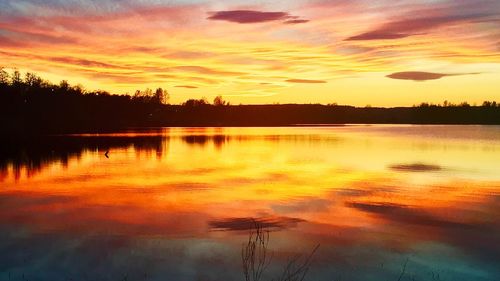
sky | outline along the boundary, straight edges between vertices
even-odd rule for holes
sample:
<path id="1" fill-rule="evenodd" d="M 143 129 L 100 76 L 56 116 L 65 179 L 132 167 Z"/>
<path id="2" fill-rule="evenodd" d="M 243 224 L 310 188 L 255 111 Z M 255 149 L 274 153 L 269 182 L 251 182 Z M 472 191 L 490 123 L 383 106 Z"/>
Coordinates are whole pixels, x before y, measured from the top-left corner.
<path id="1" fill-rule="evenodd" d="M 180 103 L 188 99 L 205 97 L 210 100 L 219 95 L 234 104 L 295 103 L 334 103 L 361 106 L 409 106 L 423 102 L 441 103 L 446 100 L 454 103 L 467 102 L 480 104 L 485 100 L 500 100 L 500 0 L 295 0 L 283 1 L 237 0 L 225 1 L 203 0 L 15 0 L 0 0 L 0 66 L 33 72 L 55 83 L 63 79 L 91 90 L 101 89 L 119 94 L 132 93 L 137 89 L 161 87 L 168 90 L 171 103 Z"/>

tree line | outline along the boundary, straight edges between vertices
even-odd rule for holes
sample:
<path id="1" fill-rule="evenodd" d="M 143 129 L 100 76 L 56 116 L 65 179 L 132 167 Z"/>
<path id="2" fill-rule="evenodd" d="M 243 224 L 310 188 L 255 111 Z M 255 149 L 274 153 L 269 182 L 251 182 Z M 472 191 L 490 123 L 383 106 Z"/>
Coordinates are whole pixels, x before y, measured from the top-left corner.
<path id="1" fill-rule="evenodd" d="M 88 91 L 80 84 L 72 86 L 66 80 L 62 80 L 58 85 L 54 84 L 49 81 L 42 78 L 35 73 L 29 72 L 25 74 L 23 80 L 21 73 L 16 69 L 10 74 L 2 68 L 0 68 L 0 90 L 5 94 L 16 94 L 28 98 L 31 94 L 44 95 L 50 94 L 59 95 L 85 96 L 89 98 L 97 96 L 111 96 L 109 92 L 100 90 L 94 91 Z M 134 95 L 113 95 L 118 97 L 136 102 L 159 104 L 164 104 L 168 102 L 169 98 L 169 93 L 161 88 L 158 88 L 154 91 L 148 88 L 145 90 L 136 90 Z"/>
<path id="2" fill-rule="evenodd" d="M 494 101 L 486 101 L 480 106 L 472 106 L 467 103 L 454 104 L 446 101 L 441 104 L 423 103 L 417 106 L 409 107 L 381 108 L 368 106 L 362 108 L 333 104 L 324 105 L 318 104 L 279 104 L 257 105 L 231 105 L 220 96 L 215 97 L 211 104 L 206 98 L 198 99 L 190 99 L 179 105 L 169 104 L 169 93 L 163 88 L 138 90 L 132 95 L 116 95 L 102 90 L 92 91 L 87 90 L 81 85 L 70 85 L 65 79 L 58 84 L 53 84 L 34 73 L 28 72 L 23 76 L 17 69 L 9 73 L 0 67 L 0 134 L 20 133 L 73 132 L 122 129 L 130 127 L 171 126 L 287 126 L 299 124 L 387 123 L 444 124 L 500 124 L 500 104 Z"/>
<path id="3" fill-rule="evenodd" d="M 113 95 L 103 90 L 91 91 L 85 90 L 82 85 L 71 86 L 65 79 L 58 84 L 54 84 L 33 73 L 28 72 L 23 77 L 19 71 L 15 70 L 10 74 L 0 67 L 0 118 L 1 130 L 8 132 L 31 133 L 51 131 L 59 132 L 77 131 L 90 128 L 110 128 L 132 126 L 147 126 L 159 113 L 169 97 L 168 92 L 159 87 L 154 91 L 149 89 L 136 91 L 133 95 Z"/>

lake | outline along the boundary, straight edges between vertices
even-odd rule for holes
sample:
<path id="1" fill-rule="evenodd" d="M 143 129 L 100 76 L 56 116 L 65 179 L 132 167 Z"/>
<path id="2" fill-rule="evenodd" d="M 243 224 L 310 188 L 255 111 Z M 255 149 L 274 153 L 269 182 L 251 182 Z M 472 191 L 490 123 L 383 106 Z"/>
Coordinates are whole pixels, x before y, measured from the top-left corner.
<path id="1" fill-rule="evenodd" d="M 241 256 L 242 249 L 256 223 L 269 233 L 268 249 L 272 256 L 264 278 L 277 277 L 290 258 L 300 255 L 305 258 L 319 245 L 311 260 L 306 280 L 500 280 L 500 126 L 351 125 L 343 126 L 257 128 L 159 128 L 99 134 L 61 135 L 11 142 L 0 149 L 0 280 L 244 280 Z"/>

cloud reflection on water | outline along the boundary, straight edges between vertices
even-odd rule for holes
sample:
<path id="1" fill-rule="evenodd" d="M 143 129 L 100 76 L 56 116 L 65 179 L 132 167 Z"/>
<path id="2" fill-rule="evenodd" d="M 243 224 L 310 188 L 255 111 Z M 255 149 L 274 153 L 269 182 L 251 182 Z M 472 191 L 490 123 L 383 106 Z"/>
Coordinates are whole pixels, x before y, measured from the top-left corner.
<path id="1" fill-rule="evenodd" d="M 142 265 L 155 281 L 163 275 L 190 280 L 213 280 L 225 273 L 239 279 L 239 248 L 254 220 L 260 221 L 273 229 L 273 243 L 279 262 L 290 252 L 297 253 L 317 243 L 321 243 L 318 259 L 311 272 L 316 280 L 329 280 L 341 273 L 353 280 L 361 280 L 365 273 L 381 278 L 396 276 L 405 257 L 410 257 L 412 272 L 423 279 L 434 269 L 425 261 L 441 256 L 440 267 L 447 269 L 442 278 L 470 280 L 495 280 L 500 274 L 492 265 L 500 252 L 498 236 L 500 232 L 500 179 L 492 170 L 500 144 L 490 139 L 472 142 L 469 138 L 437 138 L 431 147 L 419 145 L 430 141 L 427 133 L 421 138 L 408 134 L 408 127 L 393 127 L 394 134 L 388 136 L 389 128 L 372 127 L 239 129 L 239 133 L 231 129 L 192 129 L 161 131 L 147 134 L 73 137 L 44 142 L 27 149 L 21 146 L 4 151 L 2 188 L 0 194 L 1 251 L 16 254 L 11 260 L 7 254 L 0 254 L 2 272 L 29 273 L 42 269 L 45 275 L 41 280 L 53 280 L 55 272 L 65 272 L 75 278 L 84 271 L 91 276 L 108 273 L 108 280 L 125 273 L 127 267 L 132 275 L 138 276 Z M 420 173 L 403 173 L 387 170 L 392 164 L 417 169 Z M 55 264 L 62 256 L 67 260 L 65 266 Z M 102 155 L 104 149 L 110 149 L 109 160 Z M 110 265 L 110 267 L 96 266 L 93 260 Z M 436 174 L 429 166 L 444 167 Z M 204 137 L 186 138 L 204 133 Z M 37 172 L 19 173 L 31 169 Z M 488 150 L 477 149 L 488 145 Z"/>

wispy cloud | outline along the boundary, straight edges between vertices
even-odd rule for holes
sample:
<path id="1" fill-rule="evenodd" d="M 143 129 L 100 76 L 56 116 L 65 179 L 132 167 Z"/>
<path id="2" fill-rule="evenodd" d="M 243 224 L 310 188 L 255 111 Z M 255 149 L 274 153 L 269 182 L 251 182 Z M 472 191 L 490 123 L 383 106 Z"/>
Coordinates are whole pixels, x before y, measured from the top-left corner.
<path id="1" fill-rule="evenodd" d="M 494 12 L 486 10 L 482 7 L 479 9 L 467 6 L 468 10 L 458 10 L 459 6 L 447 6 L 432 10 L 428 8 L 419 10 L 415 10 L 407 13 L 399 19 L 387 22 L 378 27 L 362 33 L 347 38 L 346 41 L 365 40 L 376 40 L 399 39 L 415 35 L 419 35 L 434 31 L 436 28 L 451 26 L 466 23 L 470 23 L 479 21 L 486 22 L 490 20 L 495 20 L 498 15 Z M 426 16 L 414 16 L 423 14 Z"/>
<path id="2" fill-rule="evenodd" d="M 286 82 L 293 83 L 307 83 L 313 84 L 322 83 L 327 83 L 327 81 L 321 80 L 302 79 L 287 79 Z"/>
<path id="3" fill-rule="evenodd" d="M 283 23 L 288 24 L 297 24 L 306 23 L 310 21 L 311 20 L 301 19 L 291 19 L 293 20 L 288 20 Z"/>
<path id="4" fill-rule="evenodd" d="M 440 79 L 444 77 L 451 76 L 464 75 L 468 75 L 479 74 L 477 73 L 438 73 L 429 72 L 413 71 L 410 71 L 406 72 L 398 72 L 387 75 L 386 77 L 394 79 L 405 80 L 421 81 L 434 80 Z"/>
<path id="5" fill-rule="evenodd" d="M 400 171 L 419 172 L 424 172 L 441 171 L 443 168 L 441 166 L 437 165 L 418 163 L 414 163 L 412 164 L 398 164 L 390 165 L 389 168 L 396 171 Z"/>
<path id="6" fill-rule="evenodd" d="M 210 68 L 202 66 L 194 66 L 190 65 L 188 66 L 177 66 L 172 68 L 173 70 L 177 70 L 181 71 L 198 73 L 201 74 L 217 75 L 230 76 L 241 75 L 245 74 L 243 72 L 229 71 L 225 71 L 217 70 Z"/>
<path id="7" fill-rule="evenodd" d="M 283 20 L 289 17 L 289 14 L 284 12 L 266 12 L 246 10 L 232 10 L 230 11 L 219 11 L 215 12 L 210 16 L 206 19 L 215 20 L 219 20 L 232 22 L 239 23 L 256 23 L 272 21 Z"/>
<path id="8" fill-rule="evenodd" d="M 212 12 L 210 16 L 206 19 L 213 20 L 219 20 L 237 23 L 243 24 L 258 23 L 274 21 L 283 21 L 287 24 L 296 24 L 308 22 L 308 20 L 298 18 L 297 16 L 293 16 L 286 12 L 269 12 L 250 10 L 230 10 L 226 11 L 220 11 Z"/>

